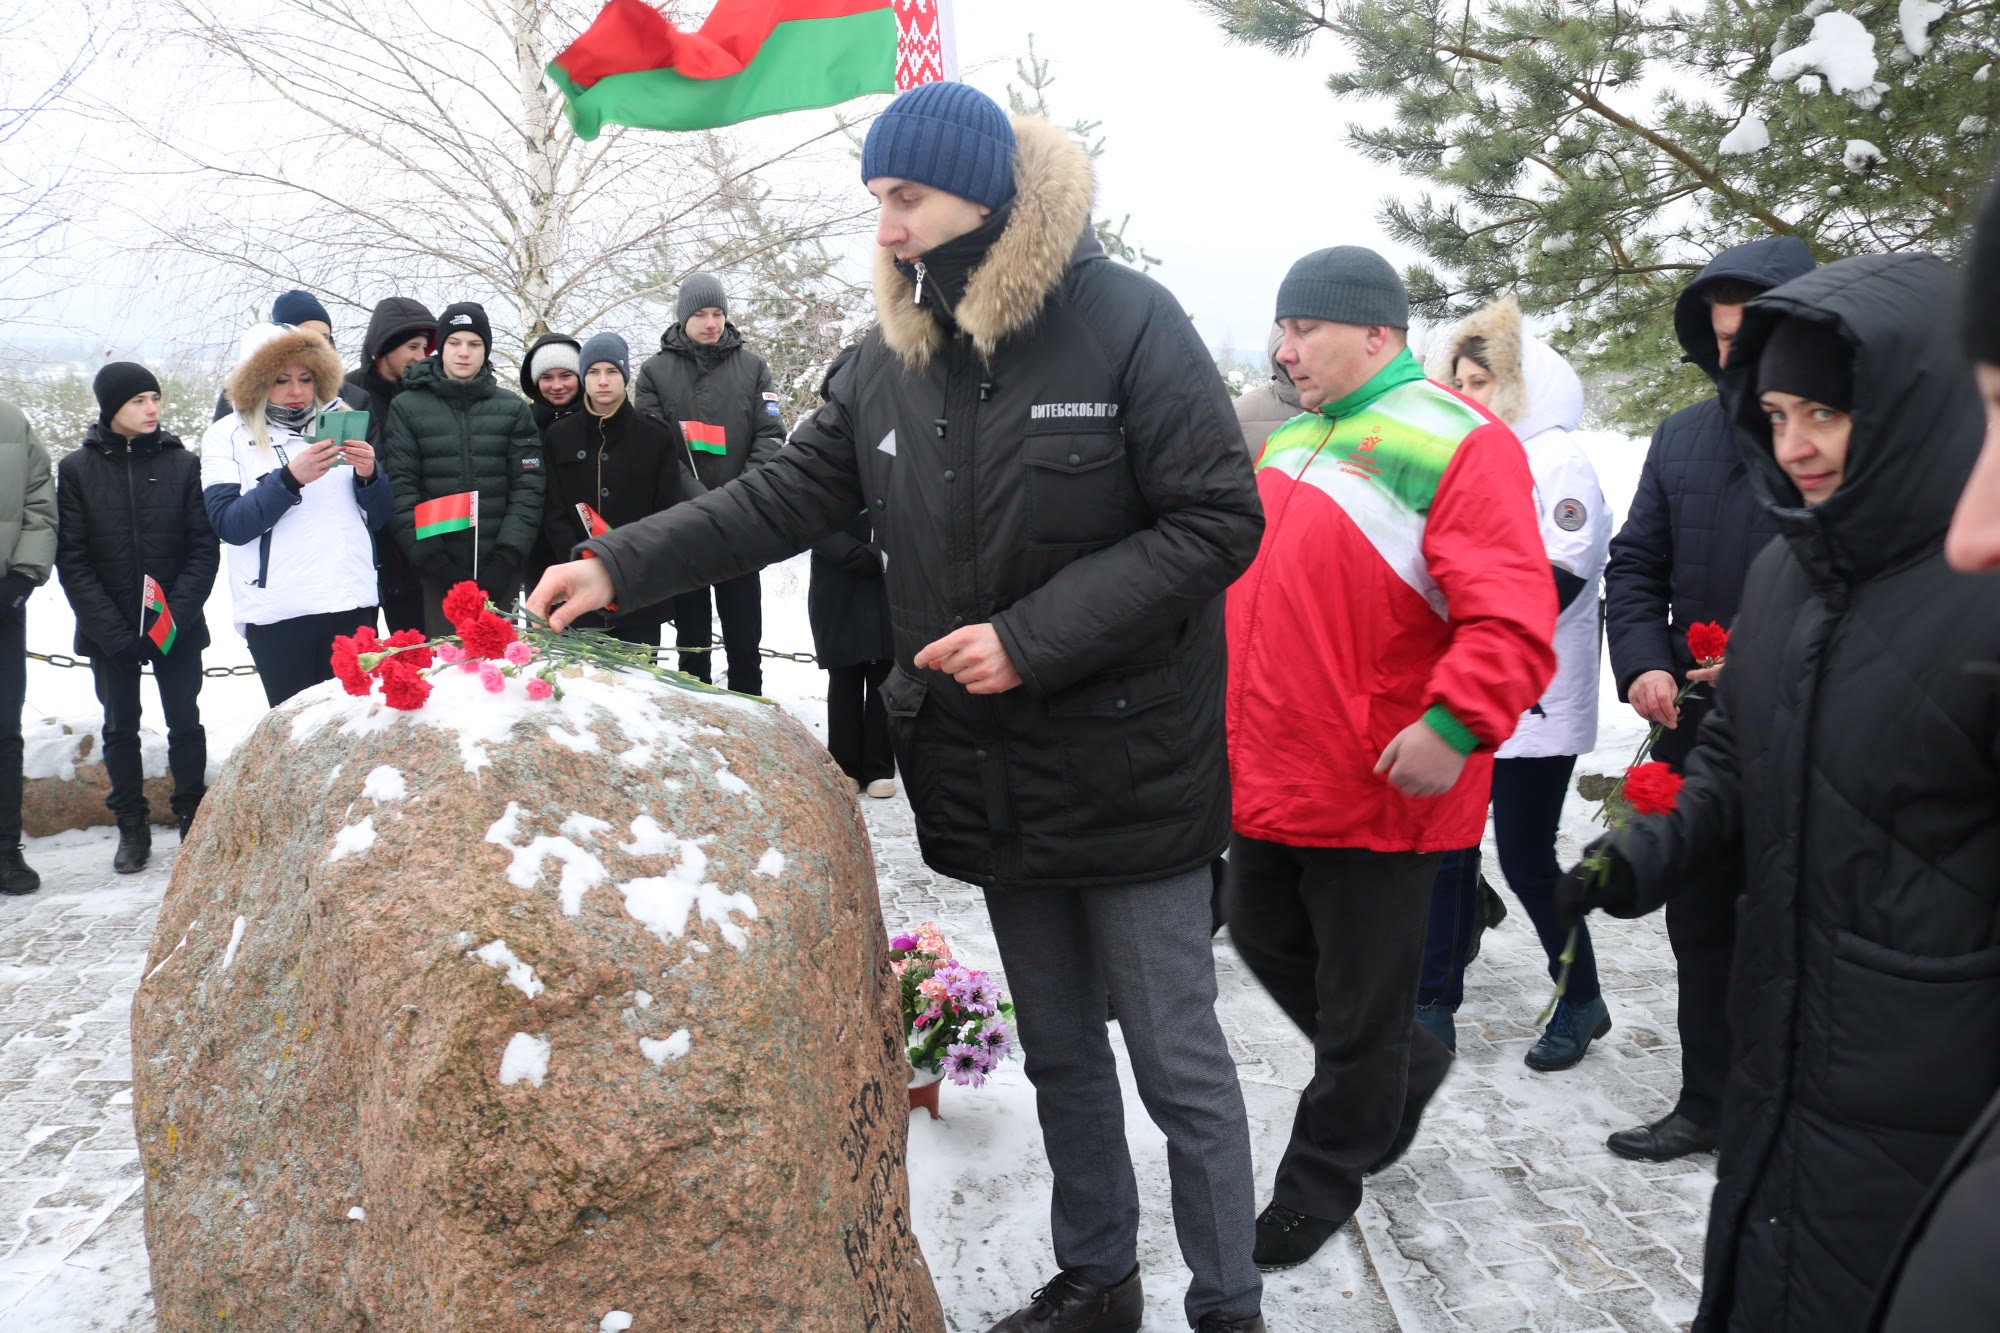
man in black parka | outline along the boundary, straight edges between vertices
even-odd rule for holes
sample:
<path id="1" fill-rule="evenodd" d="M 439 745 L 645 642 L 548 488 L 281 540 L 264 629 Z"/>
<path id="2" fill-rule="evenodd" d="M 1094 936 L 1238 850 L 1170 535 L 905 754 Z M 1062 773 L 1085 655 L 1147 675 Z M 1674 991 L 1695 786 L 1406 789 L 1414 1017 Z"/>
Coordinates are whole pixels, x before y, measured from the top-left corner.
<path id="1" fill-rule="evenodd" d="M 642 365 L 633 395 L 638 411 L 672 428 L 684 438 L 701 486 L 713 491 L 768 461 L 786 441 L 781 405 L 765 360 L 747 347 L 741 334 L 728 319 L 728 298 L 717 276 L 698 272 L 685 279 L 676 298 L 676 322 L 663 336 L 659 352 Z M 707 682 L 713 678 L 713 618 L 721 621 L 730 690 L 761 695 L 761 584 L 757 568 L 721 582 L 710 588 L 691 589 L 675 598 L 674 615 L 681 670 Z"/>
<path id="2" fill-rule="evenodd" d="M 346 375 L 342 390 L 343 400 L 369 411 L 367 442 L 381 452 L 390 407 L 403 390 L 403 372 L 435 349 L 436 319 L 421 302 L 405 297 L 388 297 L 375 305 L 364 336 L 360 363 Z M 378 578 L 378 601 L 389 632 L 424 628 L 422 589 L 417 572 L 397 543 L 389 526 L 373 534 Z M 359 399 L 346 397 L 352 391 Z"/>
<path id="3" fill-rule="evenodd" d="M 1652 756 L 1682 769 L 1711 703 L 1712 690 L 1699 687 L 1676 712 L 1673 701 L 1695 666 L 1685 633 L 1696 622 L 1732 622 L 1750 562 L 1775 534 L 1775 526 L 1750 485 L 1720 398 L 1709 398 L 1671 416 L 1655 431 L 1626 522 L 1612 542 L 1605 577 L 1609 650 L 1617 687 L 1646 721 L 1668 725 Z M 1683 1080 L 1677 1104 L 1665 1118 L 1611 1135 L 1607 1146 L 1624 1157 L 1660 1161 L 1714 1148 L 1729 1047 L 1727 988 L 1734 938 L 1733 903 L 1742 883 L 1739 865 L 1691 867 L 1687 881 L 1668 901 L 1667 925 L 1678 973 L 1678 1017 Z M 1797 238 L 1775 237 L 1736 246 L 1717 255 L 1677 299 L 1674 325 L 1686 359 L 1719 384 L 1746 300 L 1813 269 L 1811 253 Z"/>
<path id="4" fill-rule="evenodd" d="M 1087 153 L 1065 132 L 1037 119 L 1014 120 L 966 84 L 939 83 L 905 93 L 870 127 L 862 174 L 880 204 L 875 285 L 880 324 L 830 380 L 828 400 L 770 463 L 688 505 L 585 544 L 593 558 L 552 568 L 529 605 L 562 623 L 613 598 L 645 602 L 785 558 L 867 509 L 883 552 L 896 662 L 883 693 L 925 860 L 941 873 L 984 886 L 1055 1181 L 1052 1232 L 1060 1274 L 998 1333 L 1136 1327 L 1144 1315 L 1136 1246 L 1139 1210 L 1106 1020 L 1114 1003 L 1141 1097 L 1168 1140 L 1177 1236 L 1193 1276 L 1184 1309 L 1200 1330 L 1261 1333 L 1260 1280 L 1252 1259 L 1255 1203 L 1243 1098 L 1216 1016 L 1208 867 L 1229 837 L 1222 593 L 1256 556 L 1264 520 L 1227 391 L 1187 317 L 1165 288 L 1106 258 L 1090 224 L 1094 190 Z"/>
<path id="5" fill-rule="evenodd" d="M 1611 862 L 1604 878 L 1582 866 L 1565 878 L 1560 897 L 1630 917 L 1658 906 L 1694 867 L 1741 854 L 1746 872 L 1731 1000 L 1736 1023 L 1696 1333 L 1844 1333 L 1864 1327 L 1873 1293 L 1927 1189 L 2000 1082 L 2000 698 L 1989 666 L 2000 653 L 2000 604 L 1990 583 L 1946 566 L 1942 539 L 1981 439 L 1981 406 L 1954 337 L 1959 278 L 1935 256 L 1908 253 L 1845 259 L 1751 301 L 1723 387 L 1746 463 L 1781 532 L 1751 566 L 1715 708 L 1687 762 L 1688 782 L 1672 815 L 1636 820 L 1598 846 Z M 1852 423 L 1839 453 L 1800 454 L 1800 437 L 1845 417 Z M 1809 361 L 1795 354 L 1809 344 L 1830 350 Z"/>

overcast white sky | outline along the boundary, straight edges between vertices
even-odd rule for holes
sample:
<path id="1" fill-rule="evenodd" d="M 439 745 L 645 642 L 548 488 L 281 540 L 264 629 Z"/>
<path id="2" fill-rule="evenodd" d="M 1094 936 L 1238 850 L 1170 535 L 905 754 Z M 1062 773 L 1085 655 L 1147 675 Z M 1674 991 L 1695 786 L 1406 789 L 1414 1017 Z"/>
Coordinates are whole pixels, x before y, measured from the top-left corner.
<path id="1" fill-rule="evenodd" d="M 1214 25 L 1187 0 L 956 0 L 959 52 L 964 79 L 1001 98 L 1031 33 L 1057 80 L 1049 96 L 1060 117 L 1099 119 L 1108 150 L 1099 163 L 1102 213 L 1132 218 L 1128 235 L 1163 261 L 1154 274 L 1175 292 L 1212 345 L 1259 346 L 1267 327 L 1276 285 L 1293 259 L 1313 249 L 1344 242 L 1375 245 L 1400 264 L 1413 257 L 1383 245 L 1376 218 L 1383 194 L 1409 188 L 1396 174 L 1367 162 L 1345 145 L 1346 122 L 1381 110 L 1337 105 L 1324 81 L 1345 55 L 1332 41 L 1320 41 L 1297 60 L 1225 45 Z M 71 257 L 77 272 L 68 295 L 49 307 L 66 327 L 117 354 L 129 354 L 148 341 L 150 293 L 119 246 L 83 236 Z M 146 62 L 146 47 L 128 40 L 92 70 L 93 91 L 153 88 L 170 106 L 200 106 L 202 90 Z M 49 124 L 65 142 L 80 134 L 87 152 L 116 160 L 122 149 L 85 121 L 63 120 Z M 50 48 L 69 39 L 73 0 L 57 0 L 27 31 L 45 30 Z M 749 137 L 797 136 L 813 112 L 745 126 Z M 216 309 L 242 309 L 235 293 L 215 293 Z M 236 330 L 216 327 L 216 349 L 233 344 Z M 274 121 L 255 125 L 260 138 L 283 126 Z M 168 180 L 145 188 L 195 188 Z M 227 0 L 252 10 L 258 0 Z"/>

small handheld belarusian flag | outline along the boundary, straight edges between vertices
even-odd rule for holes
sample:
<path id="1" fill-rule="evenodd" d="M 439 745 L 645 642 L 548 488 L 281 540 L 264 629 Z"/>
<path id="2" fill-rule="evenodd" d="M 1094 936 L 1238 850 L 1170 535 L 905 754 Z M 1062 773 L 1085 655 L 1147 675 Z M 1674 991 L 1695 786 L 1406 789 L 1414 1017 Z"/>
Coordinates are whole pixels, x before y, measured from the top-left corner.
<path id="1" fill-rule="evenodd" d="M 567 117 L 580 138 L 594 139 L 606 123 L 675 131 L 710 129 L 783 112 L 831 106 L 867 94 L 896 92 L 958 77 L 950 0 L 720 0 L 697 32 L 682 32 L 644 0 L 610 0 L 587 31 L 553 59 L 546 72 L 565 96 Z"/>
<path id="2" fill-rule="evenodd" d="M 679 426 L 690 449 L 718 455 L 727 454 L 727 440 L 725 427 L 697 421 L 681 421 Z"/>
<path id="3" fill-rule="evenodd" d="M 575 507 L 579 518 L 582 523 L 588 538 L 596 538 L 611 531 L 611 525 L 587 503 L 578 502 Z"/>
<path id="4" fill-rule="evenodd" d="M 421 502 L 415 508 L 414 519 L 415 535 L 418 540 L 477 528 L 478 491 L 470 491 Z"/>
<path id="5" fill-rule="evenodd" d="M 151 575 L 144 577 L 142 616 L 141 621 L 145 635 L 163 655 L 170 652 L 177 634 L 177 628 L 161 587 Z M 144 624 L 148 614 L 155 617 L 149 626 Z"/>

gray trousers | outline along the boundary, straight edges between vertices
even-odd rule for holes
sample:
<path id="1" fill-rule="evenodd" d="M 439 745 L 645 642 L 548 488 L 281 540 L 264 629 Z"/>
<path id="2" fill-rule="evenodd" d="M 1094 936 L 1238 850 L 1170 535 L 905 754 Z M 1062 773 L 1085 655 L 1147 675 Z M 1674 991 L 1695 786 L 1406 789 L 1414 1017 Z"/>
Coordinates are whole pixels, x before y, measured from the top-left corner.
<path id="1" fill-rule="evenodd" d="M 1209 1313 L 1250 1314 L 1261 1310 L 1261 1279 L 1252 1259 L 1255 1220 L 1254 1183 L 1246 1113 L 1237 1073 L 1215 1012 L 1217 989 L 1211 946 L 1211 875 L 1205 868 L 1169 880 L 1118 889 L 989 889 L 986 898 L 1015 1011 L 1026 1072 L 1036 1091 L 1038 1115 L 1053 1175 L 1052 1236 L 1057 1264 L 1087 1281 L 1108 1285 L 1124 1280 L 1137 1264 L 1138 1195 L 1124 1130 L 1122 1095 L 1107 1029 L 1107 997 L 1115 1009 L 1138 1089 L 1149 1116 L 1166 1136 L 1176 1234 L 1193 1279 L 1184 1302 L 1190 1326 Z"/>

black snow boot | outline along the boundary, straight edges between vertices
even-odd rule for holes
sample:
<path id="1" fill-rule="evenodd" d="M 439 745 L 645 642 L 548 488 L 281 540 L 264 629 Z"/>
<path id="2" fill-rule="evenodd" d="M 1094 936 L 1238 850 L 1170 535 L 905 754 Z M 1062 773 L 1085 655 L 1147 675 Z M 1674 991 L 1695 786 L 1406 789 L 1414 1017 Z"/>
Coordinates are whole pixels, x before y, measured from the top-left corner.
<path id="1" fill-rule="evenodd" d="M 113 870 L 121 875 L 137 873 L 145 868 L 149 860 L 151 847 L 151 832 L 149 823 L 144 820 L 130 821 L 120 820 L 119 825 L 119 844 L 114 857 Z"/>
<path id="2" fill-rule="evenodd" d="M 16 842 L 0 843 L 0 894 L 20 896 L 36 893 L 40 886 L 40 875 L 24 860 L 24 849 Z"/>

